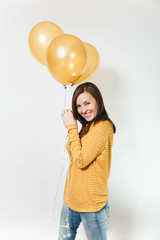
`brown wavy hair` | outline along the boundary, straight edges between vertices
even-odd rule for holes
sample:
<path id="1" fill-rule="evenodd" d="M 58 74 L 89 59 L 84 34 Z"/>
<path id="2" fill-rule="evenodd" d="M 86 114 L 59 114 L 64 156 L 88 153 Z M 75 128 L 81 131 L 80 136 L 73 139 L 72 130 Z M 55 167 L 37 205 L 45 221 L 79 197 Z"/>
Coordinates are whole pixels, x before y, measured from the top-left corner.
<path id="1" fill-rule="evenodd" d="M 81 130 L 79 134 L 80 138 L 85 135 L 88 131 L 92 123 L 95 124 L 99 122 L 100 121 L 109 120 L 112 124 L 114 133 L 116 132 L 116 128 L 114 124 L 110 118 L 109 118 L 108 114 L 105 109 L 103 99 L 100 91 L 96 85 L 90 82 L 86 82 L 81 84 L 75 89 L 75 90 L 73 94 L 72 101 L 72 109 L 74 118 L 79 121 L 82 125 L 82 126 Z M 95 118 L 91 121 L 88 122 L 78 113 L 76 105 L 77 98 L 82 92 L 87 92 L 91 94 L 94 99 L 96 100 L 98 108 L 97 109 L 97 114 Z"/>

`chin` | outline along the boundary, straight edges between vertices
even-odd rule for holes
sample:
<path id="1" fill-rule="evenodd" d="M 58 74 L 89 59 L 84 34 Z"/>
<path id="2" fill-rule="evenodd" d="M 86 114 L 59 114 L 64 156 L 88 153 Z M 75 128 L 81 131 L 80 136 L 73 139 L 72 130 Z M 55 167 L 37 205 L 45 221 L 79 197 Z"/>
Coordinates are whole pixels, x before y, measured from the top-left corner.
<path id="1" fill-rule="evenodd" d="M 89 118 L 84 120 L 88 121 L 86 122 L 89 122 L 93 120 L 95 118 Z"/>

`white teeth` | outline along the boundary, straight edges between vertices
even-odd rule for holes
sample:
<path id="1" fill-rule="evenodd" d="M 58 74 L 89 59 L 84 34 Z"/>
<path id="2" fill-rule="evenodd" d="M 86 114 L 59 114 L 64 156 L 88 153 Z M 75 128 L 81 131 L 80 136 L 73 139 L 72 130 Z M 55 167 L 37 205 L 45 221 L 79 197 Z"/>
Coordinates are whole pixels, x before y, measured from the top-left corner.
<path id="1" fill-rule="evenodd" d="M 84 116 L 88 116 L 92 113 L 90 112 L 85 114 L 84 115 Z"/>

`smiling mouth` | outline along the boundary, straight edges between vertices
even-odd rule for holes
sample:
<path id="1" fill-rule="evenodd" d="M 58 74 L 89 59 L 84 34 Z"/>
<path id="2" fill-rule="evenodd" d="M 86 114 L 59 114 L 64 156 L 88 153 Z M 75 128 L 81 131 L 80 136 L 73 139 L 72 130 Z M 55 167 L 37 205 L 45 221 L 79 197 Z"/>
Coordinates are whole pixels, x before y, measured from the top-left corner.
<path id="1" fill-rule="evenodd" d="M 91 112 L 84 114 L 85 119 L 86 118 L 89 118 L 91 116 L 92 112 Z"/>

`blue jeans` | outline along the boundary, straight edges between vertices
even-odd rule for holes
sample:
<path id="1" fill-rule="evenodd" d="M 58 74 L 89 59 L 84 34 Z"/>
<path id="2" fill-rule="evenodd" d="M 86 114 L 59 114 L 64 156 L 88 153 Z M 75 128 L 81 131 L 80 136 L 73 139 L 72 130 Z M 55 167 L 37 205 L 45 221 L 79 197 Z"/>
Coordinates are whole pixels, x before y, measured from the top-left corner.
<path id="1" fill-rule="evenodd" d="M 88 240 L 107 240 L 107 233 L 109 218 L 109 205 L 108 200 L 106 204 L 100 211 L 96 212 L 78 212 L 71 210 L 64 202 L 62 208 L 61 215 L 59 231 L 59 235 L 58 240 L 74 240 L 76 236 L 77 230 L 82 221 L 87 237 Z"/>

